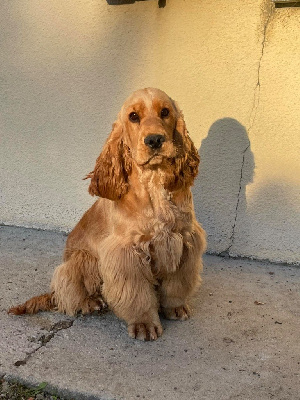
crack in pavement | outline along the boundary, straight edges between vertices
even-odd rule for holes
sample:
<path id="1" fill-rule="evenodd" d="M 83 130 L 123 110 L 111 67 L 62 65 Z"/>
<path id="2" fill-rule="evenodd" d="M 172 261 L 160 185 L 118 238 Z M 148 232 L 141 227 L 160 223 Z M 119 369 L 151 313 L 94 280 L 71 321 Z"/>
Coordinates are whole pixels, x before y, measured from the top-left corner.
<path id="1" fill-rule="evenodd" d="M 53 324 L 49 330 L 49 333 L 45 334 L 42 334 L 37 340 L 40 344 L 37 348 L 28 353 L 24 359 L 16 361 L 14 364 L 17 367 L 25 365 L 32 356 L 49 342 L 53 339 L 57 332 L 67 329 L 73 326 L 75 319 L 73 320 L 68 320 L 58 321 L 57 323 Z"/>

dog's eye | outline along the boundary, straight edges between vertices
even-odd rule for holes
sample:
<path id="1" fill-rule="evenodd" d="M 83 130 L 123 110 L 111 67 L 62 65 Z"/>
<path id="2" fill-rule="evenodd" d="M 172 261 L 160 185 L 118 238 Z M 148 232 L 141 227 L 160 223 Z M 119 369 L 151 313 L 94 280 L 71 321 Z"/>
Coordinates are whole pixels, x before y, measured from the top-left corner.
<path id="1" fill-rule="evenodd" d="M 132 112 L 129 114 L 129 118 L 131 122 L 138 123 L 140 120 L 139 116 L 136 112 Z"/>
<path id="2" fill-rule="evenodd" d="M 161 111 L 161 118 L 165 118 L 169 116 L 169 109 L 167 108 L 163 108 Z"/>

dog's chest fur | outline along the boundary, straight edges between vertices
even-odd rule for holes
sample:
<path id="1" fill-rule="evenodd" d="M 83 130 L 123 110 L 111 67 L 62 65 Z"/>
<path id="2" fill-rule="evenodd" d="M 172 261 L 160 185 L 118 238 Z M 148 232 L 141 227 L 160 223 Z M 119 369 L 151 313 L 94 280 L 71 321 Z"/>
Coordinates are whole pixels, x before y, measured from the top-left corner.
<path id="1" fill-rule="evenodd" d="M 149 205 L 143 212 L 147 218 L 148 223 L 142 227 L 143 233 L 140 238 L 138 247 L 142 250 L 148 261 L 150 261 L 153 273 L 158 276 L 163 274 L 173 272 L 179 267 L 180 263 L 186 243 L 186 237 L 189 236 L 192 229 L 191 225 L 192 217 L 191 207 L 189 199 L 179 205 L 174 202 L 173 195 L 161 186 L 149 191 L 151 201 Z"/>

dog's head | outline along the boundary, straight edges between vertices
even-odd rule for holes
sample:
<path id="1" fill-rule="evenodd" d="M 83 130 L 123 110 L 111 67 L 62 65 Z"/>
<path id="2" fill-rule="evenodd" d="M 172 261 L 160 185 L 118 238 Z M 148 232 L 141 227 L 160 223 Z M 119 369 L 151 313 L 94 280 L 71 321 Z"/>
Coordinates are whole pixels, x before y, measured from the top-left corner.
<path id="1" fill-rule="evenodd" d="M 182 187 L 191 186 L 198 171 L 199 158 L 197 150 L 188 135 L 183 116 L 176 103 L 161 90 L 152 88 L 147 88 L 135 92 L 126 100 L 119 113 L 117 121 L 113 124 L 113 128 L 96 163 L 95 169 L 86 177 L 91 178 L 89 190 L 90 194 L 99 196 L 114 200 L 120 199 L 129 189 L 129 178 L 134 163 L 136 167 L 142 170 L 149 169 L 164 171 L 168 177 L 165 185 L 170 190 L 176 190 Z"/>

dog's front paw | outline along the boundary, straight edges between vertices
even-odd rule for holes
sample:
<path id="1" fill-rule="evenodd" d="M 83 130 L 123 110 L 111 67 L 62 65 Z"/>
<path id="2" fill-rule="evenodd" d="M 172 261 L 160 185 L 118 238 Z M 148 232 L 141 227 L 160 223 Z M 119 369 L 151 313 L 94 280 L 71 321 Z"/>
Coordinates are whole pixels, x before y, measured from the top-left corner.
<path id="1" fill-rule="evenodd" d="M 163 308 L 163 312 L 166 318 L 168 319 L 175 320 L 179 320 L 183 321 L 189 319 L 191 315 L 191 309 L 188 305 L 184 305 L 182 306 L 171 308 Z"/>
<path id="2" fill-rule="evenodd" d="M 160 324 L 148 323 L 135 323 L 128 325 L 128 333 L 130 337 L 144 341 L 152 341 L 156 340 L 161 336 L 163 332 L 163 328 Z"/>

